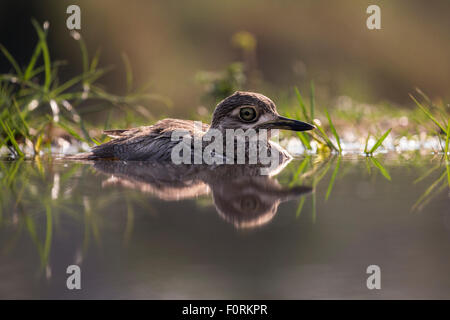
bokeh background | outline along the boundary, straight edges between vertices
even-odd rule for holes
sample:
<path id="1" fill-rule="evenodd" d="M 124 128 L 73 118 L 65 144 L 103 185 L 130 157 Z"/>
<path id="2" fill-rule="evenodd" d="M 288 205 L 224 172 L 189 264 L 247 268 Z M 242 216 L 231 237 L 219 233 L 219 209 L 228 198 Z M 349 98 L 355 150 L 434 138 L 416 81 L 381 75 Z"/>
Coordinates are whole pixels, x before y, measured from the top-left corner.
<path id="1" fill-rule="evenodd" d="M 186 1 L 101 0 L 91 1 L 29 1 L 8 0 L 0 2 L 0 40 L 23 66 L 28 63 L 37 39 L 30 20 L 35 17 L 39 22 L 50 21 L 49 40 L 51 59 L 68 61 L 61 76 L 69 78 L 81 71 L 81 59 L 78 45 L 66 27 L 66 7 L 72 3 L 81 6 L 81 31 L 91 56 L 99 46 L 102 50 L 101 65 L 116 66 L 102 81 L 110 91 L 119 93 L 125 89 L 125 71 L 121 58 L 121 53 L 127 53 L 132 66 L 135 81 L 140 84 L 150 79 L 153 83 L 151 90 L 168 97 L 174 102 L 170 115 L 185 116 L 200 105 L 213 103 L 204 99 L 205 85 L 199 79 L 202 75 L 201 71 L 226 72 L 232 62 L 240 61 L 244 63 L 244 74 L 248 80 L 239 84 L 244 89 L 259 91 L 275 99 L 292 93 L 293 86 L 307 88 L 311 80 L 315 82 L 317 99 L 332 109 L 334 97 L 345 95 L 362 102 L 377 104 L 384 101 L 403 106 L 414 106 L 407 94 L 419 87 L 431 96 L 446 99 L 450 96 L 450 4 L 449 0 L 433 1 L 409 0 L 384 1 L 324 0 L 283 1 L 239 0 L 217 1 L 190 0 Z M 371 31 L 366 28 L 366 9 L 371 3 L 381 6 L 382 30 Z M 239 44 L 235 33 L 249 32 L 250 43 Z M 11 68 L 5 58 L 0 57 L 0 72 L 6 72 Z"/>

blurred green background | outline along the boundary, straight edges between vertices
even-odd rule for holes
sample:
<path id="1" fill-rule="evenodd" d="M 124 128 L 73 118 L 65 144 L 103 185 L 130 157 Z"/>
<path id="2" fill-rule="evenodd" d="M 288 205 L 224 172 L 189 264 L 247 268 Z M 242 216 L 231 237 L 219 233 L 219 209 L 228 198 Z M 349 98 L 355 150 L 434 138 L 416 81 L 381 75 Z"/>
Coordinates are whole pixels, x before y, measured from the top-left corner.
<path id="1" fill-rule="evenodd" d="M 101 46 L 101 65 L 114 65 L 115 69 L 101 80 L 108 89 L 119 94 L 125 90 L 125 71 L 121 57 L 122 52 L 128 54 L 137 84 L 151 79 L 153 83 L 152 91 L 165 95 L 173 101 L 174 109 L 166 112 L 173 116 L 188 116 L 201 105 L 212 108 L 215 102 L 203 99 L 206 87 L 201 80 L 218 74 L 198 73 L 203 70 L 218 72 L 225 70 L 235 61 L 243 61 L 246 80 L 238 84 L 244 89 L 259 91 L 277 100 L 286 95 L 293 95 L 292 87 L 306 88 L 313 79 L 315 83 L 318 100 L 332 108 L 335 97 L 346 95 L 361 102 L 377 104 L 384 101 L 413 107 L 408 93 L 419 87 L 433 97 L 450 98 L 450 0 L 434 1 L 408 0 L 384 1 L 324 0 L 286 1 L 206 1 L 200 0 L 178 1 L 145 1 L 141 0 L 119 1 L 104 0 L 88 1 L 0 1 L 1 42 L 23 66 L 27 64 L 38 39 L 30 21 L 34 16 L 39 22 L 50 21 L 50 27 L 48 39 L 52 60 L 65 60 L 69 62 L 61 76 L 68 79 L 81 71 L 81 59 L 78 44 L 74 41 L 66 27 L 66 7 L 72 3 L 81 6 L 81 31 L 91 55 Z M 380 5 L 382 30 L 371 31 L 366 28 L 366 8 L 371 4 Z M 5 58 L 0 57 L 0 72 L 8 72 L 11 68 Z"/>

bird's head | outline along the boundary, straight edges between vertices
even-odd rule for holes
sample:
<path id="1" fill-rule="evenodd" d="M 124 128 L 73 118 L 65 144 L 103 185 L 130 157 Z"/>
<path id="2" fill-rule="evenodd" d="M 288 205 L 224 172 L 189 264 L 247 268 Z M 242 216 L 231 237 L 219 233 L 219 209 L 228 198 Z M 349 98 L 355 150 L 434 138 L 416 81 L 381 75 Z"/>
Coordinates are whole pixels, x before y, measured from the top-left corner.
<path id="1" fill-rule="evenodd" d="M 250 92 L 237 91 L 232 95 L 221 101 L 216 107 L 214 111 L 212 120 L 211 127 L 223 131 L 226 129 L 253 129 L 257 130 L 266 128 L 269 132 L 272 129 L 281 129 L 297 131 L 307 131 L 315 128 L 313 125 L 300 121 L 283 117 L 277 113 L 276 106 L 272 100 L 261 94 Z"/>

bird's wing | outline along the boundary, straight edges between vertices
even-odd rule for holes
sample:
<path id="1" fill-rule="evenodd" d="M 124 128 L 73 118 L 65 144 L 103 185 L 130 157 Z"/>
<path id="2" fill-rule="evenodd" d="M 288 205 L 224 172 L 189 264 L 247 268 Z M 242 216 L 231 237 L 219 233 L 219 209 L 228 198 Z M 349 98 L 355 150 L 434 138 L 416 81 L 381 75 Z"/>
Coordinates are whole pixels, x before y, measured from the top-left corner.
<path id="1" fill-rule="evenodd" d="M 104 134 L 112 138 L 117 138 L 125 136 L 128 136 L 136 133 L 139 132 L 140 128 L 133 128 L 131 129 L 120 129 L 108 130 L 104 130 L 103 133 Z"/>
<path id="2" fill-rule="evenodd" d="M 142 127 L 125 130 L 108 130 L 104 132 L 115 139 L 101 145 L 97 146 L 92 149 L 92 159 L 99 159 L 106 158 L 111 159 L 134 160 L 170 160 L 171 150 L 180 141 L 172 141 L 172 133 L 176 130 L 180 130 L 192 134 L 194 133 L 194 122 L 189 120 L 168 119 L 164 119 L 151 126 Z M 209 126 L 205 125 L 199 131 L 206 131 Z"/>

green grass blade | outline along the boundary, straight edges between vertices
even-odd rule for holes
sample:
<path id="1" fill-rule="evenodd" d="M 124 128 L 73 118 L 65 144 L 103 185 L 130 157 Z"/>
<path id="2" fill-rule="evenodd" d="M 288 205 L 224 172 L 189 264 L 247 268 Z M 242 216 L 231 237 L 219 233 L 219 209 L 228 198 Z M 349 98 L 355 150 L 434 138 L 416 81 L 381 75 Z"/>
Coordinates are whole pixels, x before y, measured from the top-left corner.
<path id="1" fill-rule="evenodd" d="M 101 50 L 102 49 L 98 48 L 95 53 L 93 58 L 91 62 L 90 69 L 91 72 L 96 70 L 97 67 L 99 62 L 101 51 Z"/>
<path id="2" fill-rule="evenodd" d="M 387 180 L 391 181 L 391 178 L 388 172 L 381 164 L 378 160 L 373 157 L 370 157 L 370 159 L 374 165 L 378 168 L 381 173 Z"/>
<path id="3" fill-rule="evenodd" d="M 297 99 L 300 106 L 305 120 L 310 121 L 310 120 L 307 113 L 305 105 L 303 101 L 303 99 L 297 87 L 294 88 L 296 95 Z"/>
<path id="4" fill-rule="evenodd" d="M 448 153 L 449 149 L 450 132 L 450 118 L 448 121 L 447 132 L 445 146 L 445 158 L 447 161 L 448 163 L 449 159 Z"/>
<path id="5" fill-rule="evenodd" d="M 86 78 L 86 74 L 82 74 L 70 79 L 56 88 L 51 91 L 50 94 L 51 97 L 54 98 L 58 97 L 58 95 L 76 84 Z"/>
<path id="6" fill-rule="evenodd" d="M 11 64 L 12 66 L 16 72 L 16 73 L 19 78 L 23 78 L 23 75 L 21 69 L 18 64 L 16 60 L 14 58 L 5 47 L 1 44 L 0 45 L 0 50 L 1 50 L 3 54 Z"/>
<path id="7" fill-rule="evenodd" d="M 305 133 L 301 132 L 296 132 L 299 138 L 304 146 L 307 150 L 311 150 L 312 148 L 310 143 Z"/>
<path id="8" fill-rule="evenodd" d="M 324 130 L 318 123 L 314 123 L 316 127 L 319 131 L 320 132 L 322 137 L 329 148 L 335 150 L 335 151 L 339 151 L 339 150 L 334 144 L 328 137 Z"/>
<path id="9" fill-rule="evenodd" d="M 38 35 L 40 43 L 39 43 L 42 51 L 44 63 L 45 76 L 44 89 L 45 92 L 48 92 L 51 82 L 51 64 L 49 51 L 46 40 L 46 34 L 37 21 L 33 19 L 32 23 Z"/>
<path id="10" fill-rule="evenodd" d="M 340 155 L 337 160 L 336 166 L 331 177 L 327 190 L 326 196 L 325 199 L 327 201 L 330 195 L 333 188 L 336 177 L 339 170 L 341 158 Z"/>
<path id="11" fill-rule="evenodd" d="M 382 144 L 383 142 L 389 134 L 391 132 L 392 128 L 390 128 L 382 135 L 371 149 L 369 152 L 371 154 L 377 150 Z"/>
<path id="12" fill-rule="evenodd" d="M 39 58 L 41 51 L 41 46 L 39 41 L 38 44 L 37 44 L 34 52 L 26 69 L 24 75 L 24 80 L 30 80 L 33 74 L 33 70 L 37 60 Z"/>
<path id="13" fill-rule="evenodd" d="M 416 184 L 421 181 L 428 177 L 432 173 L 438 169 L 440 168 L 440 164 L 435 165 L 435 166 L 428 170 L 422 175 L 415 180 L 414 179 L 413 184 Z"/>
<path id="14" fill-rule="evenodd" d="M 431 105 L 432 103 L 432 102 L 428 95 L 425 94 L 420 88 L 416 87 L 415 90 L 421 95 L 423 99 L 427 101 L 427 103 Z"/>
<path id="15" fill-rule="evenodd" d="M 87 141 L 93 141 L 89 134 L 88 130 L 87 130 L 82 117 L 81 119 L 80 117 L 80 120 L 79 124 L 84 136 Z"/>
<path id="16" fill-rule="evenodd" d="M 123 52 L 121 56 L 125 67 L 126 77 L 127 94 L 128 92 L 129 94 L 132 90 L 133 84 L 133 74 L 130 62 L 128 56 L 124 53 Z"/>
<path id="17" fill-rule="evenodd" d="M 14 133 L 10 128 L 7 123 L 6 123 L 1 120 L 0 119 L 0 124 L 4 130 L 8 137 L 10 142 L 13 144 L 14 149 L 18 156 L 23 157 L 24 157 L 24 155 L 19 146 L 14 136 Z"/>
<path id="18" fill-rule="evenodd" d="M 23 116 L 23 114 L 18 105 L 16 100 L 14 98 L 13 100 L 13 104 L 16 110 L 20 120 L 25 129 L 24 136 L 29 139 L 31 138 L 29 134 L 29 127 Z"/>
<path id="19" fill-rule="evenodd" d="M 12 183 L 17 180 L 15 179 L 19 171 L 19 168 L 21 168 L 21 163 L 22 165 L 23 158 L 21 158 L 17 161 L 14 161 L 14 164 L 7 174 L 7 178 L 6 185 L 9 187 L 11 187 Z"/>
<path id="20" fill-rule="evenodd" d="M 101 142 L 94 138 L 91 138 L 91 139 L 96 145 L 100 145 L 101 143 Z"/>
<path id="21" fill-rule="evenodd" d="M 370 134 L 369 132 L 365 142 L 364 153 L 368 154 L 368 148 L 367 150 L 368 146 L 368 142 L 370 138 Z"/>
<path id="22" fill-rule="evenodd" d="M 323 169 L 320 170 L 322 171 L 318 171 L 312 183 L 312 186 L 315 188 L 322 179 L 327 173 L 329 170 L 331 166 L 332 161 L 328 159 L 327 161 L 326 159 L 326 164 L 325 164 Z"/>
<path id="23" fill-rule="evenodd" d="M 80 141 L 88 143 L 88 141 L 80 136 L 77 132 L 62 121 L 58 121 L 60 122 L 55 122 L 55 124 L 62 128 L 64 130 L 70 135 L 76 139 Z"/>
<path id="24" fill-rule="evenodd" d="M 413 211 L 417 209 L 419 209 L 425 205 L 427 201 L 427 198 L 432 195 L 433 191 L 438 187 L 440 182 L 444 179 L 446 174 L 445 175 L 445 171 L 439 178 L 432 183 L 418 199 L 414 204 L 412 207 L 412 209 Z"/>
<path id="25" fill-rule="evenodd" d="M 58 96 L 62 93 L 73 86 L 82 81 L 84 83 L 90 83 L 96 80 L 102 76 L 107 72 L 107 69 L 100 69 L 92 72 L 87 72 L 79 75 L 67 81 L 51 91 L 50 96 L 55 99 L 60 98 L 57 100 L 61 100 L 61 96 Z M 68 97 L 64 96 L 63 96 L 65 100 Z"/>
<path id="26" fill-rule="evenodd" d="M 83 73 L 84 73 L 88 72 L 89 68 L 89 60 L 88 51 L 85 43 L 83 37 L 78 33 L 74 33 L 77 35 L 72 37 L 78 42 L 80 48 L 82 59 Z"/>
<path id="27" fill-rule="evenodd" d="M 296 210 L 296 218 L 299 218 L 303 207 L 306 199 L 305 196 L 302 196 L 300 200 L 299 204 Z"/>
<path id="28" fill-rule="evenodd" d="M 292 180 L 289 185 L 289 187 L 292 187 L 296 182 L 299 178 L 300 174 L 302 174 L 306 167 L 308 163 L 309 158 L 308 157 L 304 159 L 303 160 L 298 167 L 296 172 L 293 176 Z"/>
<path id="29" fill-rule="evenodd" d="M 444 126 L 439 123 L 435 118 L 422 104 L 417 101 L 413 95 L 409 94 L 409 95 L 411 98 L 416 104 L 425 114 L 428 118 L 434 122 L 445 134 L 447 134 L 447 130 L 445 130 Z"/>
<path id="30" fill-rule="evenodd" d="M 0 150 L 5 144 L 6 146 L 6 141 L 2 139 L 1 135 L 0 138 Z"/>
<path id="31" fill-rule="evenodd" d="M 46 232 L 42 258 L 42 266 L 45 267 L 48 263 L 52 241 L 53 227 L 53 225 L 52 220 L 53 222 L 52 209 L 51 207 L 47 202 L 45 206 L 46 208 Z"/>
<path id="32" fill-rule="evenodd" d="M 329 122 L 330 128 L 336 140 L 338 145 L 339 153 L 342 153 L 342 150 L 339 136 L 333 124 L 330 116 L 327 109 L 325 109 L 325 113 L 327 118 Z"/>
<path id="33" fill-rule="evenodd" d="M 315 106 L 315 90 L 314 83 L 315 82 L 311 81 L 310 90 L 310 114 L 311 120 L 314 120 Z"/>

